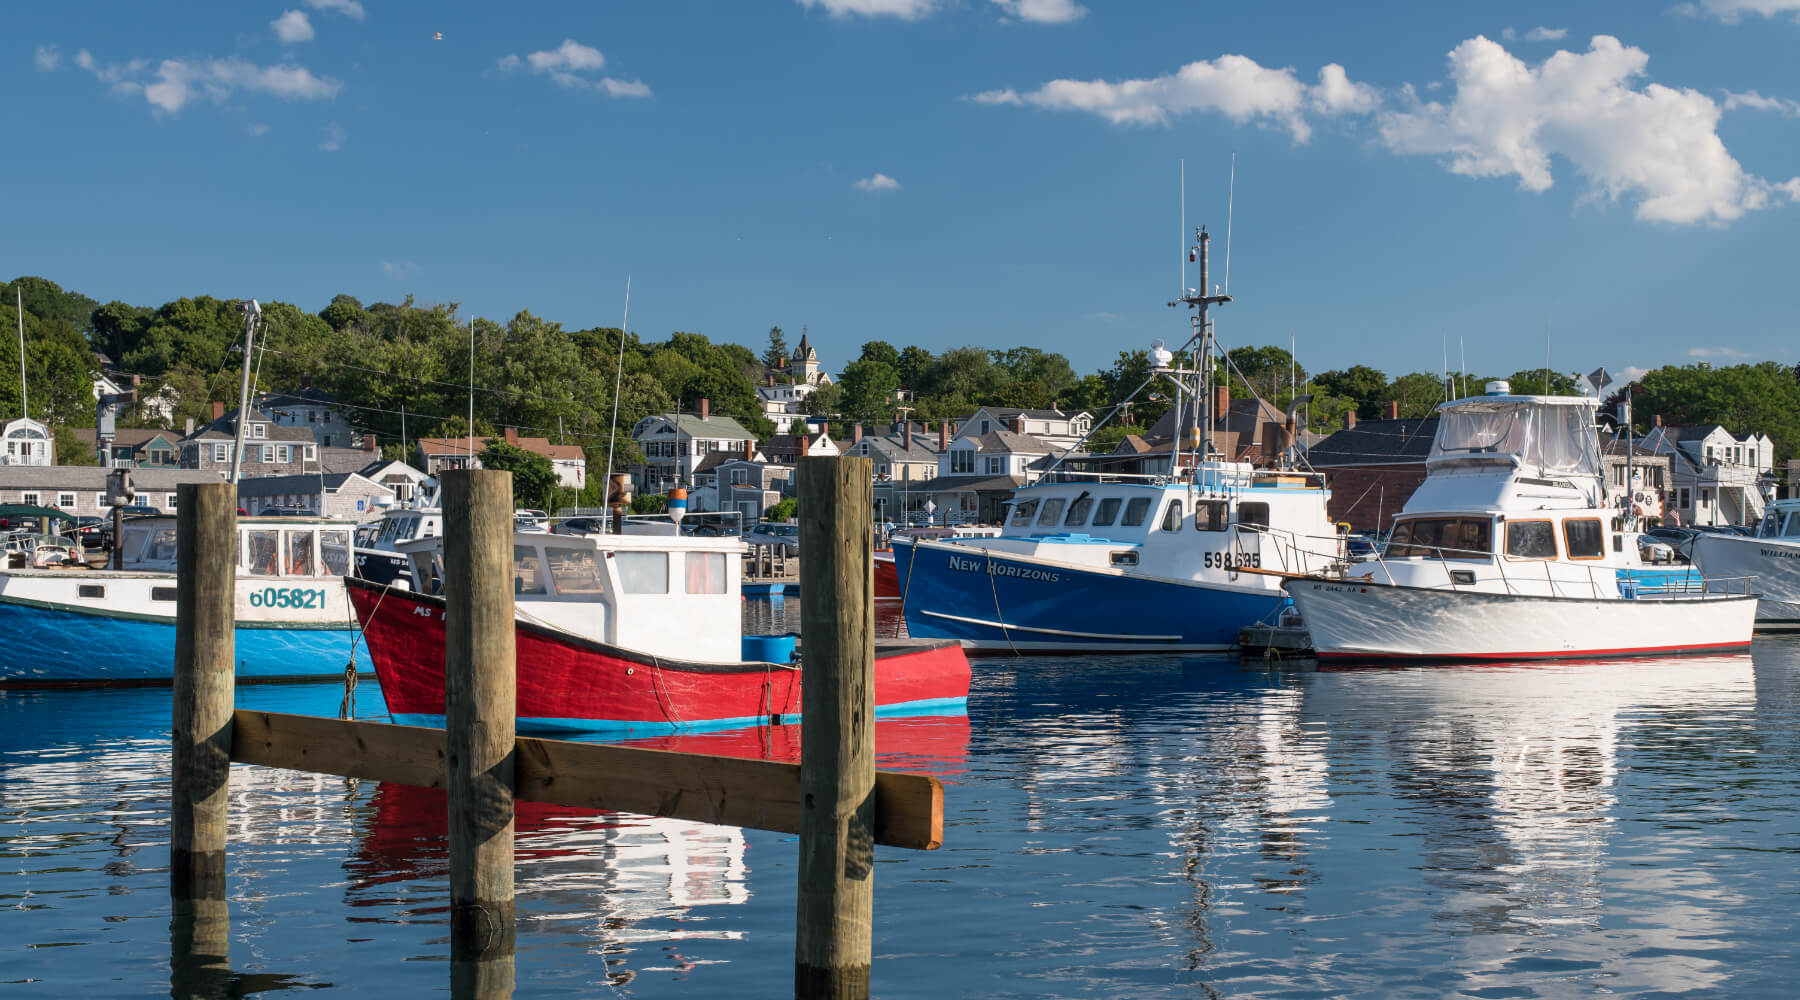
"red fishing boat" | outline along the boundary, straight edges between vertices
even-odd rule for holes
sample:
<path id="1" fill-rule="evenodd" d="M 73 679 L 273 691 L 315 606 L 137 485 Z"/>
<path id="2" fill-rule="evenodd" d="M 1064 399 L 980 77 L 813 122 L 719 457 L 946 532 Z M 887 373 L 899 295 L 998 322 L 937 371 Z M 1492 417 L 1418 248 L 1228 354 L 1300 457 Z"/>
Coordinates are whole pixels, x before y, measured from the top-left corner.
<path id="1" fill-rule="evenodd" d="M 514 543 L 518 727 L 521 732 L 639 735 L 795 722 L 801 713 L 801 662 L 766 662 L 787 659 L 793 639 L 742 637 L 739 588 L 741 547 L 735 539 L 656 534 L 581 536 L 519 532 Z M 444 725 L 444 600 L 429 593 L 397 589 L 352 578 L 346 581 L 387 704 L 396 724 Z M 878 640 L 873 671 L 877 716 L 938 715 L 965 710 L 970 681 L 968 660 L 954 641 Z M 429 592 L 441 578 L 441 539 L 423 539 L 403 547 L 413 561 L 413 577 Z"/>

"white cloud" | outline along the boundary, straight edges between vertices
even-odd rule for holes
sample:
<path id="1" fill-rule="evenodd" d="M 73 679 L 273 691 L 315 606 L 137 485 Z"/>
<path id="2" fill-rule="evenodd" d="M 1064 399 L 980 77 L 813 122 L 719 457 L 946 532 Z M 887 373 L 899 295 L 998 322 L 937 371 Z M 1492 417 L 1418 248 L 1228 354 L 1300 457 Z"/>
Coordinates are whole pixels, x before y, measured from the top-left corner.
<path id="1" fill-rule="evenodd" d="M 314 40 L 315 32 L 305 12 L 297 10 L 288 10 L 270 22 L 271 27 L 279 40 L 285 44 L 294 44 Z"/>
<path id="2" fill-rule="evenodd" d="M 1332 115 L 1373 111 L 1380 101 L 1374 88 L 1350 81 L 1342 67 L 1334 63 L 1320 69 L 1316 86 L 1303 83 L 1291 68 L 1269 69 L 1242 55 L 1222 55 L 1215 60 L 1190 63 L 1169 76 L 1111 82 L 1058 79 L 1023 94 L 1009 88 L 978 93 L 968 99 L 985 104 L 1030 104 L 1055 110 L 1083 111 L 1096 114 L 1115 124 L 1166 124 L 1170 119 L 1192 112 L 1220 112 L 1238 123 L 1253 122 L 1285 128 L 1297 142 L 1307 142 L 1312 131 L 1304 112 Z"/>
<path id="3" fill-rule="evenodd" d="M 1787 117 L 1800 117 L 1800 102 L 1790 99 L 1775 97 L 1766 97 L 1755 91 L 1739 93 L 1727 91 L 1723 107 L 1727 112 L 1741 108 L 1776 112 Z"/>
<path id="4" fill-rule="evenodd" d="M 906 20 L 915 20 L 935 12 L 939 5 L 938 0 L 798 0 L 805 7 L 822 7 L 833 17 L 848 17 L 852 15 L 874 16 L 891 16 Z"/>
<path id="5" fill-rule="evenodd" d="M 1068 23 L 1079 19 L 1087 13 L 1087 9 L 1072 0 L 991 0 L 1008 15 L 1022 21 L 1041 23 Z"/>
<path id="6" fill-rule="evenodd" d="M 1800 178 L 1775 184 L 1747 173 L 1727 151 L 1715 128 L 1722 111 L 1711 99 L 1693 89 L 1679 90 L 1653 83 L 1636 90 L 1629 84 L 1646 72 L 1647 54 L 1600 34 L 1585 53 L 1559 51 L 1534 68 L 1483 36 L 1466 40 L 1449 54 L 1454 95 L 1446 102 L 1421 102 L 1409 86 L 1401 109 L 1384 112 L 1378 120 L 1382 139 L 1397 154 L 1448 155 L 1448 170 L 1474 178 L 1517 175 L 1523 188 L 1540 193 L 1553 185 L 1552 156 L 1564 157 L 1588 180 L 1593 198 L 1635 200 L 1638 218 L 1673 223 L 1723 223 L 1768 205 L 1774 195 L 1800 196 Z"/>
<path id="7" fill-rule="evenodd" d="M 1623 385 L 1640 381 L 1651 370 L 1633 365 L 1627 365 L 1614 375 L 1613 379 L 1607 386 Z"/>
<path id="8" fill-rule="evenodd" d="M 1750 356 L 1745 352 L 1731 347 L 1720 346 L 1716 347 L 1698 347 L 1690 349 L 1687 353 L 1690 357 L 1701 358 L 1742 358 Z"/>
<path id="9" fill-rule="evenodd" d="M 1681 3 L 1673 8 L 1676 12 L 1692 16 L 1709 15 L 1729 24 L 1736 24 L 1746 15 L 1755 15 L 1772 18 L 1785 14 L 1794 14 L 1800 18 L 1800 0 L 1698 0 L 1698 3 Z"/>
<path id="10" fill-rule="evenodd" d="M 343 147 L 347 137 L 345 131 L 337 121 L 330 121 L 324 131 L 324 136 L 319 147 L 322 151 L 340 151 Z"/>
<path id="11" fill-rule="evenodd" d="M 127 63 L 101 65 L 84 49 L 78 52 L 73 62 L 110 86 L 114 93 L 124 96 L 142 96 L 158 110 L 175 113 L 197 98 L 204 97 L 219 103 L 238 90 L 265 93 L 290 100 L 320 100 L 334 98 L 343 85 L 335 79 L 318 77 L 305 67 L 287 64 L 262 67 L 238 57 L 190 61 L 165 60 L 157 65 L 153 74 L 148 73 L 150 63 L 140 58 Z"/>
<path id="12" fill-rule="evenodd" d="M 365 11 L 361 3 L 356 0 L 305 0 L 306 5 L 316 10 L 334 11 L 345 15 L 359 22 L 365 19 Z"/>
<path id="13" fill-rule="evenodd" d="M 260 137 L 267 134 L 271 131 L 271 127 L 267 124 L 263 123 L 256 123 L 249 126 L 247 130 L 250 135 L 254 137 Z"/>
<path id="14" fill-rule="evenodd" d="M 610 77 L 595 78 L 579 74 L 601 70 L 605 65 L 605 58 L 599 50 L 566 38 L 558 48 L 530 53 L 523 57 L 511 53 L 497 60 L 497 68 L 508 73 L 529 67 L 531 72 L 549 76 L 552 81 L 565 88 L 601 90 L 613 97 L 647 98 L 652 96 L 651 88 L 640 80 L 627 81 Z"/>
<path id="15" fill-rule="evenodd" d="M 392 278 L 403 280 L 411 278 L 421 273 L 423 268 L 417 264 L 408 260 L 381 260 L 380 266 L 383 273 Z"/>
<path id="16" fill-rule="evenodd" d="M 878 172 L 872 176 L 856 181 L 852 186 L 858 190 L 868 192 L 889 191 L 898 190 L 901 186 L 898 181 L 887 175 Z"/>
<path id="17" fill-rule="evenodd" d="M 1554 29 L 1540 26 L 1531 29 L 1524 35 L 1524 39 L 1529 42 L 1560 41 L 1567 35 L 1567 29 L 1559 28 Z"/>
<path id="18" fill-rule="evenodd" d="M 59 48 L 55 45 L 37 46 L 34 55 L 34 60 L 36 68 L 41 71 L 52 71 L 59 68 L 62 56 Z"/>

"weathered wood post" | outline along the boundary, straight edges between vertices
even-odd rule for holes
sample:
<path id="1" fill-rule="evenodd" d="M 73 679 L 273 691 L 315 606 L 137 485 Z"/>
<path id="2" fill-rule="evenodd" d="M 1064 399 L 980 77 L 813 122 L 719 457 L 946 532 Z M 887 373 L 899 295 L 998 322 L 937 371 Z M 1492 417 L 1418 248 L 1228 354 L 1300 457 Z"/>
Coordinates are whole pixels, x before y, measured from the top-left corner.
<path id="1" fill-rule="evenodd" d="M 872 460 L 852 457 L 803 458 L 798 471 L 799 538 L 804 568 L 801 791 L 795 992 L 801 998 L 865 998 L 869 995 L 872 934 L 875 769 L 874 764 L 872 498 Z"/>
<path id="2" fill-rule="evenodd" d="M 513 538 L 514 524 L 511 474 L 502 471 L 460 470 L 443 473 L 447 783 L 448 787 L 453 995 L 460 996 L 509 996 L 513 986 L 514 922 L 515 663 Z"/>
<path id="3" fill-rule="evenodd" d="M 176 647 L 173 669 L 172 756 L 171 889 L 175 901 L 224 900 L 229 777 L 234 703 L 236 486 L 231 483 L 182 484 L 178 487 Z"/>

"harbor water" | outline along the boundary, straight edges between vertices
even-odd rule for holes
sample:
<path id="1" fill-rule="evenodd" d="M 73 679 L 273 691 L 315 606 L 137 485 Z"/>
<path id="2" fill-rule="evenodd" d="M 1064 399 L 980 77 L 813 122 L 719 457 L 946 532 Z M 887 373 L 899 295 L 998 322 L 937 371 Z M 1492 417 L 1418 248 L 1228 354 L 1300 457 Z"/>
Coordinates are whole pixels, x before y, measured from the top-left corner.
<path id="1" fill-rule="evenodd" d="M 966 717 L 885 721 L 877 737 L 882 766 L 937 774 L 946 784 L 945 846 L 936 852 L 877 851 L 873 988 L 878 997 L 1792 997 L 1800 894 L 1800 639 L 1759 639 L 1749 655 L 1686 659 L 1332 671 L 1224 657 L 978 659 Z M 0 996 L 150 997 L 304 989 L 313 994 L 414 996 L 449 992 L 447 852 L 441 793 L 240 765 L 233 770 L 229 858 L 229 970 L 194 981 L 170 950 L 168 690 L 0 691 Z M 793 836 L 661 819 L 521 805 L 518 820 L 518 996 L 791 997 L 797 849 Z M 341 685 L 239 687 L 240 706 L 336 715 Z M 793 734 L 767 730 L 674 741 L 678 749 L 788 753 Z M 798 626 L 798 601 L 746 603 L 754 631 Z M 366 681 L 356 693 L 359 716 L 381 718 L 380 694 Z"/>

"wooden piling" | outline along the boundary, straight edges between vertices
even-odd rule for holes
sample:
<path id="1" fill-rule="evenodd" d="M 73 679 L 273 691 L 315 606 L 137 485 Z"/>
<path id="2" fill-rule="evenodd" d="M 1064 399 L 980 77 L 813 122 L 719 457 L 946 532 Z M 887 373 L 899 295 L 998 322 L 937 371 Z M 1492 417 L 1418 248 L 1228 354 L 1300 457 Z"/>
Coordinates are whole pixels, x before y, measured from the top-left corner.
<path id="1" fill-rule="evenodd" d="M 223 482 L 178 485 L 176 648 L 173 669 L 172 752 L 171 893 L 178 900 L 224 900 L 226 832 L 234 699 L 236 486 Z"/>
<path id="2" fill-rule="evenodd" d="M 870 989 L 875 805 L 873 662 L 872 467 L 867 457 L 802 458 L 798 472 L 799 538 L 807 589 L 802 606 L 803 648 L 801 790 L 795 993 L 800 998 L 867 998 Z"/>
<path id="3" fill-rule="evenodd" d="M 514 945 L 515 652 L 512 482 L 510 472 L 460 469 L 443 474 L 446 661 L 446 778 L 448 789 L 453 993 L 462 996 L 510 994 Z"/>

